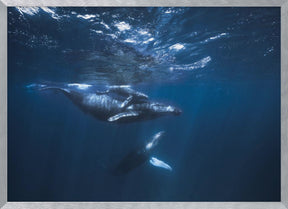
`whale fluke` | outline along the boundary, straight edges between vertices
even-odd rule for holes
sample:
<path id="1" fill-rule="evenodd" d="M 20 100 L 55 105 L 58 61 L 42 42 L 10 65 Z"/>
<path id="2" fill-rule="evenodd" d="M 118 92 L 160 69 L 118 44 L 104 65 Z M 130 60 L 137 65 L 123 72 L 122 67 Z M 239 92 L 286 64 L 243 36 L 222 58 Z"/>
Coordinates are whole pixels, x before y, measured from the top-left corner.
<path id="1" fill-rule="evenodd" d="M 34 84 L 30 84 L 26 86 L 27 89 L 36 90 L 42 91 L 45 90 L 55 90 L 60 91 L 66 93 L 70 93 L 70 90 L 66 88 L 63 88 L 55 86 L 50 86 L 43 84 L 36 84 L 32 83 Z"/>

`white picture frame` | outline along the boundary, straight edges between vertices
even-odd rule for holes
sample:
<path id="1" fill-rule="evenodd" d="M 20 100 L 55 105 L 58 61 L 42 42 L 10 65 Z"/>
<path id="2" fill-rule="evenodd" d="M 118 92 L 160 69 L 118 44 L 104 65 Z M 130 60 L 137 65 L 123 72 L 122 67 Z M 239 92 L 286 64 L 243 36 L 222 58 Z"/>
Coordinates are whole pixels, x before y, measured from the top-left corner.
<path id="1" fill-rule="evenodd" d="M 162 1 L 148 0 L 144 1 L 128 0 L 83 0 L 79 1 L 75 0 L 44 0 L 40 1 L 34 0 L 0 0 L 0 93 L 0 208 L 7 209 L 54 209 L 58 208 L 65 209 L 83 209 L 98 208 L 102 209 L 109 208 L 131 208 L 140 209 L 144 208 L 157 209 L 183 208 L 200 209 L 288 209 L 288 97 L 288 5 L 288 0 L 203 0 L 184 0 Z M 101 6 L 120 6 L 124 7 L 139 6 L 178 6 L 189 7 L 198 6 L 205 7 L 211 6 L 215 7 L 219 6 L 223 7 L 227 6 L 276 7 L 281 7 L 281 201 L 279 202 L 8 202 L 7 199 L 7 7 L 11 6 Z"/>

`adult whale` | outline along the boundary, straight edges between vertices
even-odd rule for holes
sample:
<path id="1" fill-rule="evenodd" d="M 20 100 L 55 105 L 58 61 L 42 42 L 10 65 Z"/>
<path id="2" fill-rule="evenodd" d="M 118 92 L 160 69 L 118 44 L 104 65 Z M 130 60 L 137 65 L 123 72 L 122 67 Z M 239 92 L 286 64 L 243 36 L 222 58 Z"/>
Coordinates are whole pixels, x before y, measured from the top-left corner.
<path id="1" fill-rule="evenodd" d="M 54 90 L 62 92 L 75 104 L 82 110 L 86 113 L 90 114 L 96 118 L 103 121 L 112 122 L 131 122 L 155 119 L 156 118 L 167 115 L 177 115 L 181 114 L 181 110 L 173 106 L 155 102 L 151 102 L 148 100 L 148 96 L 140 92 L 134 90 L 128 86 L 111 86 L 105 91 L 96 91 L 92 92 L 86 91 L 78 91 L 77 89 L 81 89 L 82 90 L 89 87 L 82 84 L 69 84 L 64 87 L 59 87 L 43 85 L 37 85 L 37 89 L 42 90 Z M 76 86 L 77 88 L 71 88 Z"/>
<path id="2" fill-rule="evenodd" d="M 172 168 L 166 163 L 156 158 L 151 156 L 152 151 L 153 151 L 158 144 L 158 143 L 163 136 L 165 132 L 164 131 L 160 131 L 151 138 L 153 139 L 150 140 L 143 146 L 138 149 L 134 150 L 124 157 L 117 165 L 113 170 L 112 173 L 115 175 L 123 175 L 128 173 L 139 166 L 143 164 L 149 160 L 149 163 L 154 166 L 162 168 L 167 170 L 172 171 Z"/>

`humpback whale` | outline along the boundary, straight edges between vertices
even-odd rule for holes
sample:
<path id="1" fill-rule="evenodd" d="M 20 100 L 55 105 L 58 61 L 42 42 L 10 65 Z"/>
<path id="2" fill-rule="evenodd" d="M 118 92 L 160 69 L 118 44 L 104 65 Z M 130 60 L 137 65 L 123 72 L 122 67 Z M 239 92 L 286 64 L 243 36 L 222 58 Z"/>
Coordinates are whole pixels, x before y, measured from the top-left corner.
<path id="1" fill-rule="evenodd" d="M 167 115 L 177 115 L 181 114 L 181 110 L 173 106 L 161 103 L 149 101 L 148 96 L 144 93 L 133 90 L 130 86 L 110 86 L 107 90 L 103 91 L 95 91 L 91 92 L 83 91 L 92 86 L 84 84 L 68 84 L 64 87 L 57 87 L 53 86 L 43 85 L 29 86 L 34 88 L 36 87 L 40 90 L 54 90 L 62 92 L 66 96 L 76 105 L 82 110 L 100 120 L 110 122 L 131 122 L 155 119 L 156 118 Z"/>
<path id="2" fill-rule="evenodd" d="M 124 157 L 117 165 L 113 170 L 113 174 L 116 175 L 123 175 L 128 173 L 137 167 L 143 164 L 149 160 L 149 163 L 154 166 L 162 168 L 167 170 L 172 171 L 172 168 L 166 163 L 160 160 L 155 157 L 151 157 L 152 152 L 158 144 L 158 143 L 163 136 L 165 131 L 161 131 L 159 132 L 153 136 L 151 140 L 143 146 L 138 149 L 134 150 Z"/>

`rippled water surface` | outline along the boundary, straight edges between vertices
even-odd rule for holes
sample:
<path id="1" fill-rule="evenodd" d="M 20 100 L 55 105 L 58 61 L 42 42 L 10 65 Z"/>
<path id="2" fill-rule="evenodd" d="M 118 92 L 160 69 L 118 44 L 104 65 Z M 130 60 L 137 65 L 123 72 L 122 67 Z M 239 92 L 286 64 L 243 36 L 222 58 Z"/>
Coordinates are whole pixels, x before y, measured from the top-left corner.
<path id="1" fill-rule="evenodd" d="M 8 195 L 9 201 L 195 201 L 280 201 L 280 8 L 227 8 L 141 8 L 92 8 L 70 7 L 63 8 L 41 7 L 10 7 L 8 11 Z M 70 84 L 83 84 L 102 89 L 112 85 L 127 85 L 148 95 L 150 100 L 168 103 L 182 109 L 181 116 L 170 116 L 148 121 L 123 124 L 111 124 L 100 121 L 84 113 L 60 93 L 32 91 L 27 86 L 42 84 L 65 85 Z M 153 154 L 170 164 L 172 172 L 154 167 L 147 162 L 124 176 L 110 175 L 109 167 L 132 150 L 144 143 L 154 134 L 162 130 L 166 133 Z"/>

